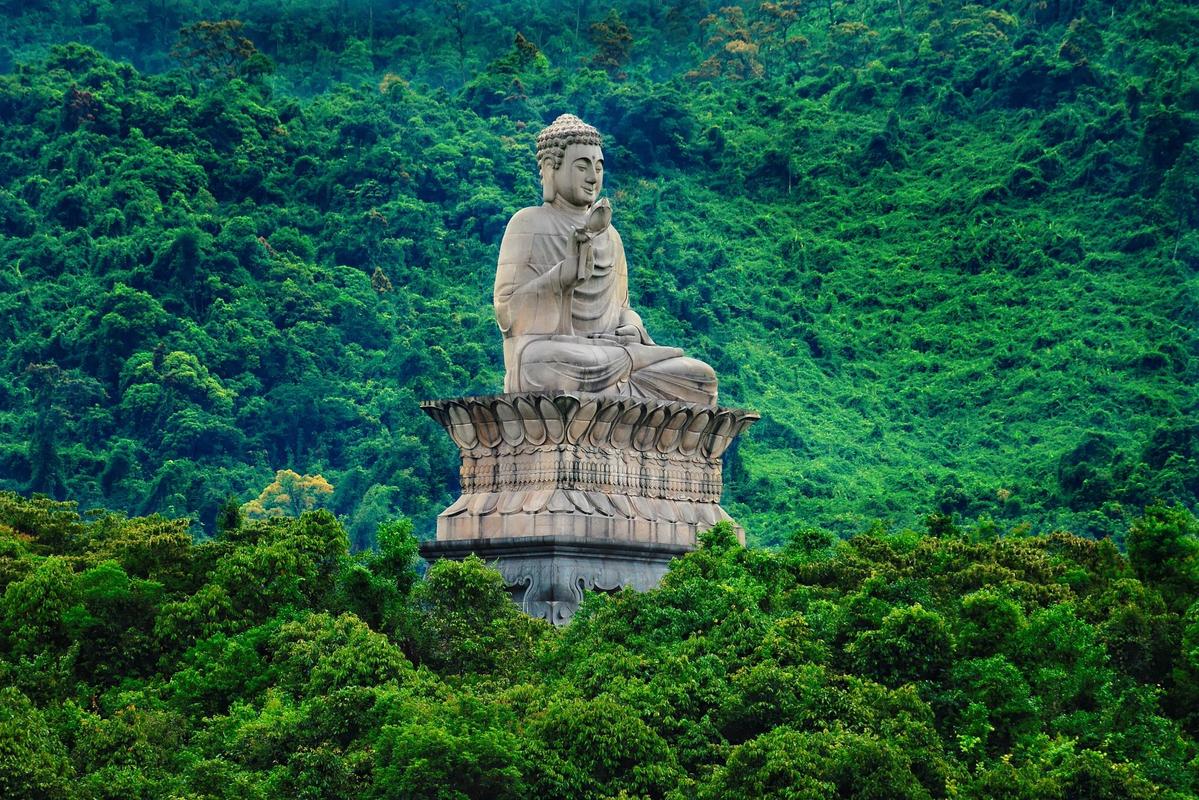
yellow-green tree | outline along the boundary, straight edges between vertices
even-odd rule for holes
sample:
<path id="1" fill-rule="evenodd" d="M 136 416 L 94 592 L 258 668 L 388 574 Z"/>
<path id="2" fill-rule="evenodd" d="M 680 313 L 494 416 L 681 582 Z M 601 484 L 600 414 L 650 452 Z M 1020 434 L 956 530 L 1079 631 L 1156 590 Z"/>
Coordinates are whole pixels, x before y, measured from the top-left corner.
<path id="1" fill-rule="evenodd" d="M 622 80 L 628 77 L 623 66 L 628 62 L 630 50 L 633 43 L 633 36 L 628 26 L 621 17 L 617 9 L 612 8 L 604 20 L 591 25 L 590 38 L 598 49 L 590 61 L 594 66 L 606 70 L 613 79 Z"/>
<path id="2" fill-rule="evenodd" d="M 759 40 L 763 32 L 763 22 L 749 19 L 741 6 L 727 6 L 720 9 L 719 14 L 710 14 L 700 21 L 700 25 L 709 35 L 707 45 L 714 50 L 713 54 L 696 69 L 688 73 L 688 77 L 695 79 L 722 77 L 738 80 L 763 77 L 764 68 L 759 56 L 761 46 Z"/>
<path id="3" fill-rule="evenodd" d="M 333 486 L 321 475 L 300 475 L 291 469 L 277 471 L 273 482 L 263 489 L 258 497 L 242 506 L 242 514 L 247 519 L 265 519 L 273 517 L 298 517 L 303 513 L 323 506 L 333 495 Z"/>

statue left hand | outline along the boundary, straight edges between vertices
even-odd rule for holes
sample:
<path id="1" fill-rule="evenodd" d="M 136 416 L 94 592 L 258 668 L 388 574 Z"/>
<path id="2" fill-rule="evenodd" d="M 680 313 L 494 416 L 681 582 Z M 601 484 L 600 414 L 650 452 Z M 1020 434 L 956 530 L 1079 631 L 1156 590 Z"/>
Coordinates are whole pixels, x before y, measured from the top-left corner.
<path id="1" fill-rule="evenodd" d="M 589 211 L 585 222 L 584 229 L 593 236 L 603 232 L 607 229 L 610 224 L 612 216 L 612 212 L 610 204 L 607 198 L 599 198 L 591 207 Z"/>
<path id="2" fill-rule="evenodd" d="M 631 342 L 632 343 L 640 343 L 643 339 L 642 331 L 634 325 L 628 324 L 617 326 L 615 333 L 619 341 L 623 343 Z"/>

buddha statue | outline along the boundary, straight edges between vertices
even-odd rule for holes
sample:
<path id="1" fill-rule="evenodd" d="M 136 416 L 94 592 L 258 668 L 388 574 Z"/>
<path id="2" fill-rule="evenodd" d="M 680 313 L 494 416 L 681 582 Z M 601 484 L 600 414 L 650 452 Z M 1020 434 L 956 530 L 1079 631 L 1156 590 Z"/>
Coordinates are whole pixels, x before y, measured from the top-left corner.
<path id="1" fill-rule="evenodd" d="M 509 221 L 501 245 L 493 295 L 498 324 L 504 336 L 505 392 L 580 391 L 716 405 L 717 379 L 710 365 L 684 355 L 682 349 L 656 345 L 629 301 L 627 264 L 621 238 L 611 223 L 611 206 L 601 195 L 605 165 L 599 132 L 574 115 L 561 115 L 537 137 L 537 157 L 543 189 L 543 205 L 521 209 Z"/>

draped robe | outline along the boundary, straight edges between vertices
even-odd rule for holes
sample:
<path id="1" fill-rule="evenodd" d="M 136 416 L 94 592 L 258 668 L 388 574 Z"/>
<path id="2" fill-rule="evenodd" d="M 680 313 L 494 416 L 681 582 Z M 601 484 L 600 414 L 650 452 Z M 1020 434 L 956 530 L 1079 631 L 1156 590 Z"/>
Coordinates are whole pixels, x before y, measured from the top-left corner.
<path id="1" fill-rule="evenodd" d="M 572 267 L 564 267 L 574 229 L 581 227 L 583 219 L 550 203 L 521 210 L 509 221 L 501 246 L 494 293 L 497 322 L 504 336 L 505 392 L 568 390 L 611 393 L 715 405 L 717 393 L 716 376 L 709 365 L 685 356 L 679 348 L 657 346 L 649 337 L 639 316 L 629 307 L 627 266 L 621 237 L 611 225 L 592 240 L 595 267 L 587 280 L 575 282 Z M 637 330 L 637 339 L 616 336 L 616 328 L 630 324 Z"/>

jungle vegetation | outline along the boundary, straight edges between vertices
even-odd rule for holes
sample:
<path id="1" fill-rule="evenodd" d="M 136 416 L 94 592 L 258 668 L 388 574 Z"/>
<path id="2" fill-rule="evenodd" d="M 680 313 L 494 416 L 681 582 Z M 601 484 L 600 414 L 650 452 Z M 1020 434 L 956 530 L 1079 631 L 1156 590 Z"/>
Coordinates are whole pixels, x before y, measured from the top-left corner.
<path id="1" fill-rule="evenodd" d="M 336 2 L 0 0 L 0 796 L 19 798 L 584 798 L 889 798 L 1189 798 L 1199 789 L 1199 334 L 1199 8 L 1150 0 L 789 0 L 728 6 L 708 0 Z M 749 530 L 748 550 L 720 525 L 651 592 L 591 596 L 566 630 L 522 616 L 481 561 L 435 563 L 422 577 L 416 546 L 456 491 L 456 451 L 416 401 L 499 391 L 503 367 L 489 299 L 498 242 L 508 216 L 538 199 L 532 144 L 538 128 L 564 110 L 578 113 L 607 134 L 608 190 L 630 256 L 634 301 L 658 342 L 680 345 L 717 367 L 724 404 L 755 408 L 764 416 L 726 461 L 726 506 Z"/>
<path id="2" fill-rule="evenodd" d="M 324 506 L 344 520 L 356 549 L 370 546 L 378 523 L 407 514 L 423 536 L 456 491 L 454 448 L 416 406 L 418 398 L 499 392 L 503 365 L 489 298 L 499 238 L 509 215 L 539 198 L 532 152 L 537 129 L 565 109 L 579 113 L 607 134 L 608 189 L 630 256 L 633 299 L 659 342 L 679 345 L 717 367 L 723 404 L 755 408 L 764 416 L 727 460 L 726 505 L 757 544 L 779 544 L 805 524 L 848 536 L 876 523 L 915 528 L 927 512 L 1119 539 L 1140 510 L 1158 499 L 1194 508 L 1199 491 L 1199 283 L 1199 64 L 1199 10 L 1192 3 L 1079 0 L 780 2 L 726 6 L 701 0 L 591 4 L 561 0 L 152 3 L 6 0 L 0 38 L 0 488 L 125 512 L 191 518 L 196 535 L 213 535 L 219 510 L 232 498 L 260 516 Z M 299 499 L 283 492 L 281 479 L 312 488 Z"/>
<path id="3" fill-rule="evenodd" d="M 563 631 L 526 616 L 509 599 L 499 575 L 477 559 L 438 562 L 418 580 L 413 526 L 404 520 L 379 527 L 376 549 L 352 555 L 345 529 L 327 509 L 257 522 L 226 513 L 215 539 L 194 540 L 187 519 L 76 513 L 73 505 L 3 493 L 0 504 L 0 796 L 44 800 L 117 798 L 405 800 L 806 799 L 1183 800 L 1199 789 L 1199 521 L 1181 506 L 1152 505 L 1126 531 L 1127 557 L 1112 542 L 1058 533 L 1037 536 L 980 524 L 963 528 L 940 516 L 924 532 L 871 530 L 844 541 L 821 529 L 803 529 L 777 550 L 741 547 L 727 523 L 704 533 L 700 549 L 676 561 L 657 591 L 591 595 Z"/>

